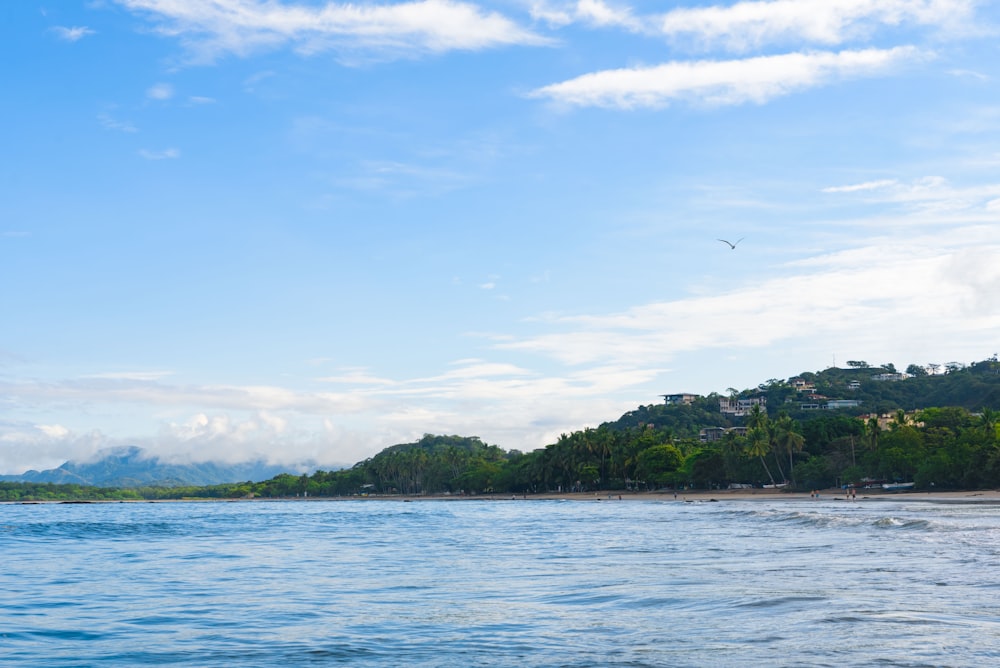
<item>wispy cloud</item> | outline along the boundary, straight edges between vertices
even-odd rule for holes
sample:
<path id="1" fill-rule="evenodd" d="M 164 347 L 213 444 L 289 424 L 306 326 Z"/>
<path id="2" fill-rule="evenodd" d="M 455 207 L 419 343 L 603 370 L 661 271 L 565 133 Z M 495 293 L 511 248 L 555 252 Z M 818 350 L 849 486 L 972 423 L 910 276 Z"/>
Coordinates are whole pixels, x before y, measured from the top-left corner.
<path id="1" fill-rule="evenodd" d="M 610 4 L 600 0 L 577 0 L 573 2 L 555 2 L 540 0 L 531 4 L 530 13 L 532 17 L 554 26 L 563 26 L 575 23 L 581 23 L 594 27 L 619 27 L 634 31 L 643 30 L 643 21 L 635 16 L 631 8 L 621 4 Z"/>
<path id="2" fill-rule="evenodd" d="M 158 83 L 147 89 L 146 94 L 147 98 L 154 100 L 162 101 L 171 99 L 174 95 L 174 87 L 168 83 Z"/>
<path id="3" fill-rule="evenodd" d="M 359 386 L 377 385 L 386 386 L 395 384 L 395 381 L 387 378 L 375 376 L 369 373 L 367 369 L 361 368 L 350 368 L 340 370 L 339 374 L 317 378 L 317 381 L 325 383 L 341 384 Z"/>
<path id="4" fill-rule="evenodd" d="M 62 438 L 70 434 L 69 429 L 60 425 L 36 425 L 36 428 L 50 438 Z"/>
<path id="5" fill-rule="evenodd" d="M 825 0 L 818 2 L 811 0 L 771 0 L 692 8 L 675 9 L 663 15 L 658 22 L 658 31 L 672 37 L 687 37 L 704 46 L 721 46 L 734 50 L 747 50 L 777 43 L 807 43 L 834 46 L 852 39 L 867 37 L 880 26 L 898 27 L 902 24 L 940 27 L 957 25 L 972 15 L 976 3 L 970 0 Z"/>
<path id="6" fill-rule="evenodd" d="M 390 194 L 394 197 L 405 198 L 420 196 L 437 196 L 465 186 L 474 180 L 474 175 L 448 167 L 423 165 L 392 161 L 362 161 L 356 174 L 335 177 L 330 181 L 334 186 L 348 190 L 380 192 Z"/>
<path id="7" fill-rule="evenodd" d="M 333 2 L 314 4 L 252 0 L 116 0 L 131 11 L 144 13 L 155 21 L 161 34 L 180 38 L 198 59 L 210 61 L 226 53 L 243 57 L 257 50 L 290 47 L 307 54 L 332 50 L 342 52 L 364 50 L 391 56 L 405 56 L 461 50 L 478 50 L 508 45 L 545 44 L 547 40 L 498 13 L 486 11 L 472 4 L 451 0 L 424 0 L 387 4 L 352 4 Z"/>
<path id="8" fill-rule="evenodd" d="M 991 80 L 990 76 L 979 71 L 964 69 L 953 69 L 946 72 L 950 75 L 958 78 L 973 79 L 982 82 L 986 82 Z"/>
<path id="9" fill-rule="evenodd" d="M 50 30 L 56 34 L 59 39 L 70 42 L 76 42 L 87 36 L 95 34 L 97 32 L 87 27 L 79 26 L 72 27 L 54 26 Z"/>
<path id="10" fill-rule="evenodd" d="M 834 186 L 823 188 L 821 192 L 830 193 L 844 193 L 864 191 L 869 191 L 891 187 L 899 182 L 893 179 L 885 179 L 841 186 Z"/>
<path id="11" fill-rule="evenodd" d="M 102 113 L 98 115 L 98 120 L 104 128 L 127 133 L 134 133 L 139 131 L 131 122 L 118 120 L 106 113 Z"/>
<path id="12" fill-rule="evenodd" d="M 176 159 L 180 157 L 180 151 L 175 148 L 168 148 L 161 151 L 151 151 L 146 149 L 142 149 L 138 152 L 141 157 L 148 160 L 154 160 Z"/>
<path id="13" fill-rule="evenodd" d="M 903 182 L 895 179 L 879 180 L 849 185 L 824 188 L 823 192 L 833 194 L 863 194 L 868 201 L 896 204 L 906 207 L 909 212 L 923 214 L 923 216 L 910 215 L 900 221 L 911 226 L 930 224 L 947 224 L 957 215 L 964 215 L 967 222 L 972 222 L 976 214 L 988 211 L 993 200 L 1000 196 L 1000 184 L 990 183 L 975 185 L 956 186 L 943 176 L 926 176 Z M 888 224 L 883 220 L 878 223 L 882 225 Z"/>
<path id="14" fill-rule="evenodd" d="M 835 350 L 839 340 L 849 336 L 853 346 L 886 355 L 909 354 L 924 347 L 926 340 L 949 340 L 966 353 L 983 343 L 983 334 L 1000 328 L 1000 268 L 989 265 L 1000 246 L 991 243 L 988 225 L 957 229 L 900 242 L 896 239 L 872 237 L 866 245 L 822 255 L 786 267 L 792 274 L 768 279 L 719 294 L 641 305 L 618 313 L 553 317 L 544 321 L 544 334 L 496 343 L 499 349 L 531 352 L 548 356 L 567 364 L 585 366 L 600 363 L 624 367 L 640 365 L 643 360 L 658 360 L 662 365 L 681 355 L 707 350 L 747 350 L 800 340 L 806 331 L 815 350 Z"/>
<path id="15" fill-rule="evenodd" d="M 256 91 L 257 84 L 265 80 L 275 76 L 275 72 L 269 70 L 257 72 L 246 78 L 243 82 L 243 90 L 248 93 L 252 93 Z"/>
<path id="16" fill-rule="evenodd" d="M 928 56 L 914 47 L 898 47 L 891 49 L 870 49 L 855 51 L 797 53 L 723 61 L 673 62 L 657 66 L 600 71 L 543 87 L 530 93 L 530 97 L 545 98 L 570 106 L 592 106 L 623 109 L 664 106 L 677 101 L 706 105 L 735 105 L 747 103 L 763 103 L 777 97 L 844 79 L 883 74 L 908 63 L 924 59 Z"/>
<path id="17" fill-rule="evenodd" d="M 173 375 L 173 372 L 165 371 L 124 371 L 120 372 L 105 372 L 84 376 L 88 378 L 116 380 L 149 381 L 155 381 Z"/>
<path id="18" fill-rule="evenodd" d="M 874 37 L 877 31 L 898 29 L 905 26 L 919 26 L 962 33 L 971 25 L 977 3 L 972 0 L 823 0 L 763 0 L 678 8 L 662 13 L 636 13 L 628 4 L 598 0 L 533 0 L 528 7 L 531 16 L 556 28 L 578 23 L 593 28 L 619 28 L 652 36 L 667 36 L 677 43 L 685 42 L 699 49 L 721 48 L 741 52 L 778 44 L 835 46 L 854 40 L 866 40 Z"/>

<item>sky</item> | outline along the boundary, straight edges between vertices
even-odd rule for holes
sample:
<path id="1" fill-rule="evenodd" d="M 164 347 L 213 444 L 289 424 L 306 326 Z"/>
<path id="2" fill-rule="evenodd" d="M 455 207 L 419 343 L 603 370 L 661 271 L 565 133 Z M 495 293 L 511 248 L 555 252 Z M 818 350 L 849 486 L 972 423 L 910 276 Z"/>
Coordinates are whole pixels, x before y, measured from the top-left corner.
<path id="1" fill-rule="evenodd" d="M 267 461 L 292 467 L 348 465 L 428 433 L 475 436 L 507 450 L 531 451 L 674 393 L 723 393 L 859 360 L 905 366 L 985 360 L 1000 348 L 1000 3 L 970 0 L 803 0 L 640 2 L 601 0 L 48 0 L 20 0 L 0 9 L 0 474 L 47 468 L 118 445 L 137 445 L 169 461 Z"/>

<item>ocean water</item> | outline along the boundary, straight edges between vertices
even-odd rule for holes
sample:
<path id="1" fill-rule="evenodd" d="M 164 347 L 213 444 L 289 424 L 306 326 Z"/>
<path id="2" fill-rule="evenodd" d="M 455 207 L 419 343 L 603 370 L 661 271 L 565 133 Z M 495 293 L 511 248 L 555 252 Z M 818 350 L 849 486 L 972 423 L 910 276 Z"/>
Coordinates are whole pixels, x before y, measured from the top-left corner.
<path id="1" fill-rule="evenodd" d="M 686 503 L 679 501 L 548 501 L 536 500 L 239 502 L 0 505 L 0 666 L 568 666 L 984 666 L 1000 664 L 1000 506 L 983 503 L 928 503 L 894 497 L 892 501 L 764 500 Z"/>

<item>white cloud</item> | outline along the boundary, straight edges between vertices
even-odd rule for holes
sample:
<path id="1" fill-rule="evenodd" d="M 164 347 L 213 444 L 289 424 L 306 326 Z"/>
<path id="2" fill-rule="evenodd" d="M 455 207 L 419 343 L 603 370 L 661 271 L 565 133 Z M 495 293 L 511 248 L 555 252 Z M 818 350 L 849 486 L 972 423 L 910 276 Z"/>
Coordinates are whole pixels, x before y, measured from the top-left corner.
<path id="1" fill-rule="evenodd" d="M 134 133 L 139 131 L 132 123 L 125 121 L 120 121 L 112 117 L 106 113 L 98 114 L 98 119 L 102 126 L 108 129 L 128 133 Z"/>
<path id="2" fill-rule="evenodd" d="M 93 431 L 84 436 L 72 431 L 0 424 L 0 471 L 11 472 L 57 465 L 67 458 L 87 458 L 99 449 L 116 445 L 138 445 L 172 461 L 243 461 L 260 458 L 289 466 L 309 461 L 325 466 L 352 464 L 392 444 L 414 440 L 424 433 L 449 433 L 475 435 L 508 448 L 533 449 L 554 441 L 558 434 L 630 409 L 630 402 L 611 398 L 617 391 L 647 381 L 657 373 L 655 368 L 629 369 L 601 365 L 593 369 L 577 369 L 564 376 L 546 376 L 508 362 L 472 359 L 456 361 L 441 375 L 401 380 L 378 379 L 360 368 L 330 380 L 350 384 L 344 392 L 313 392 L 273 386 L 191 386 L 155 381 L 85 377 L 81 379 L 46 382 L 0 380 L 0 392 L 35 405 L 77 406 L 87 420 L 108 407 L 118 414 L 125 405 L 131 415 L 146 413 L 151 422 L 165 413 L 187 417 L 162 419 L 156 436 L 107 435 Z"/>
<path id="3" fill-rule="evenodd" d="M 577 0 L 573 2 L 558 2 L 538 1 L 531 4 L 530 13 L 534 19 L 544 21 L 554 26 L 562 26 L 574 23 L 582 23 L 595 27 L 620 27 L 633 31 L 639 31 L 643 29 L 642 21 L 633 15 L 631 8 L 626 6 L 609 4 L 600 0 Z"/>
<path id="4" fill-rule="evenodd" d="M 724 61 L 673 62 L 657 66 L 609 70 L 588 74 L 563 82 L 542 87 L 530 93 L 530 97 L 549 98 L 560 103 L 573 106 L 593 106 L 623 109 L 646 107 L 661 107 L 678 100 L 709 105 L 734 105 L 746 103 L 763 103 L 773 98 L 831 83 L 837 80 L 882 74 L 926 56 L 914 47 L 897 47 L 889 50 L 871 49 L 856 51 L 797 53 Z"/>
<path id="5" fill-rule="evenodd" d="M 982 82 L 986 82 L 991 80 L 991 76 L 977 71 L 965 69 L 953 69 L 946 72 L 950 75 L 960 78 L 967 78 L 976 80 Z"/>
<path id="6" fill-rule="evenodd" d="M 983 336 L 1000 328 L 1000 315 L 994 306 L 1000 299 L 1000 265 L 990 263 L 1000 249 L 993 241 L 988 225 L 956 229 L 902 241 L 895 238 L 873 238 L 864 246 L 830 253 L 786 266 L 790 274 L 766 279 L 719 294 L 641 305 L 618 313 L 553 317 L 544 323 L 545 333 L 496 344 L 500 350 L 527 351 L 581 367 L 598 363 L 628 368 L 652 359 L 664 363 L 685 354 L 708 350 L 746 350 L 780 346 L 807 337 L 815 350 L 835 350 L 847 340 L 856 348 L 892 355 L 918 349 L 930 342 L 964 349 L 991 345 L 992 337 Z"/>
<path id="7" fill-rule="evenodd" d="M 56 467 L 69 459 L 85 460 L 102 448 L 116 445 L 99 432 L 75 433 L 69 428 L 58 424 L 37 424 L 4 422 L 0 420 L 0 474 L 20 474 L 29 469 L 42 470 Z"/>
<path id="8" fill-rule="evenodd" d="M 534 0 L 529 3 L 530 16 L 555 27 L 579 24 L 597 28 L 618 27 L 632 32 L 668 37 L 677 42 L 686 41 L 699 48 L 720 47 L 736 51 L 744 51 L 780 44 L 836 46 L 854 40 L 870 39 L 879 30 L 915 26 L 928 27 L 961 35 L 970 30 L 976 4 L 974 0 L 789 0 L 749 1 L 693 7 L 682 7 L 658 14 L 635 14 L 632 8 L 621 3 L 608 3 L 601 0 Z"/>
<path id="9" fill-rule="evenodd" d="M 890 179 L 824 188 L 822 192 L 834 194 L 864 194 L 866 201 L 898 204 L 906 206 L 912 215 L 898 221 L 909 227 L 926 224 L 954 224 L 956 215 L 964 216 L 967 223 L 991 211 L 991 202 L 1000 196 L 1000 184 L 987 184 L 957 187 L 941 176 L 925 176 L 906 182 Z M 880 219 L 877 224 L 884 226 L 887 222 Z"/>
<path id="10" fill-rule="evenodd" d="M 845 193 L 863 191 L 868 191 L 886 188 L 896 185 L 898 181 L 891 179 L 886 179 L 841 186 L 835 186 L 823 188 L 821 192 L 830 193 Z"/>
<path id="11" fill-rule="evenodd" d="M 176 159 L 180 157 L 180 151 L 175 148 L 168 148 L 161 151 L 151 151 L 146 149 L 142 149 L 138 152 L 140 156 L 148 160 L 153 160 Z"/>
<path id="12" fill-rule="evenodd" d="M 336 375 L 317 378 L 318 381 L 332 383 L 360 386 L 369 385 L 392 385 L 396 382 L 387 378 L 371 375 L 366 369 L 360 368 L 353 368 L 351 369 L 343 369 L 340 373 Z"/>
<path id="13" fill-rule="evenodd" d="M 275 72 L 269 70 L 257 72 L 243 80 L 243 88 L 246 93 L 255 93 L 257 84 L 265 80 L 275 76 Z"/>
<path id="14" fill-rule="evenodd" d="M 84 377 L 89 378 L 115 380 L 153 381 L 170 376 L 174 372 L 164 371 L 127 371 L 123 372 L 104 372 L 90 375 Z"/>
<path id="15" fill-rule="evenodd" d="M 50 438 L 62 438 L 68 435 L 69 431 L 67 428 L 60 425 L 37 425 L 37 428 Z"/>
<path id="16" fill-rule="evenodd" d="M 75 42 L 89 35 L 95 34 L 95 31 L 87 27 L 72 27 L 56 26 L 50 29 L 62 40 L 70 42 Z"/>
<path id="17" fill-rule="evenodd" d="M 306 54 L 332 50 L 345 52 L 361 50 L 391 55 L 400 55 L 457 50 L 478 50 L 508 45 L 545 44 L 546 40 L 497 13 L 485 11 L 474 5 L 453 0 L 419 0 L 389 4 L 354 4 L 327 2 L 321 5 L 257 0 L 117 0 L 130 10 L 147 14 L 157 21 L 162 34 L 179 38 L 202 60 L 212 60 L 223 54 L 245 56 L 256 50 L 279 48 L 289 45 Z"/>
<path id="18" fill-rule="evenodd" d="M 970 0 L 821 0 L 774 0 L 755 2 L 739 2 L 733 5 L 675 9 L 663 15 L 659 22 L 659 30 L 670 37 L 689 37 L 705 45 L 721 44 L 731 49 L 744 50 L 778 42 L 807 43 L 837 45 L 854 38 L 866 36 L 880 26 L 897 26 L 904 24 L 941 27 L 954 25 L 972 16 L 975 3 Z"/>
<path id="19" fill-rule="evenodd" d="M 162 101 L 171 99 L 174 95 L 174 87 L 168 83 L 157 83 L 146 90 L 146 97 L 153 100 L 158 100 Z"/>

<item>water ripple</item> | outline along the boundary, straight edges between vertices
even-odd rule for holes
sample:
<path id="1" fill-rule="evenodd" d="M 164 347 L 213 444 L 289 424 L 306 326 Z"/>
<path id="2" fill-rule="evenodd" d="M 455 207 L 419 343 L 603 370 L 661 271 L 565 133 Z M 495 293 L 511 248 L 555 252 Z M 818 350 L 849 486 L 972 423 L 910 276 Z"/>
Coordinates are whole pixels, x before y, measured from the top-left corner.
<path id="1" fill-rule="evenodd" d="M 702 504 L 657 503 L 481 502 L 178 503 L 174 504 L 0 505 L 0 620 L 0 658 L 6 666 L 373 666 L 698 666 L 989 665 L 1000 629 L 999 576 L 995 574 L 1000 521 L 989 508 L 957 506 L 765 502 Z"/>

